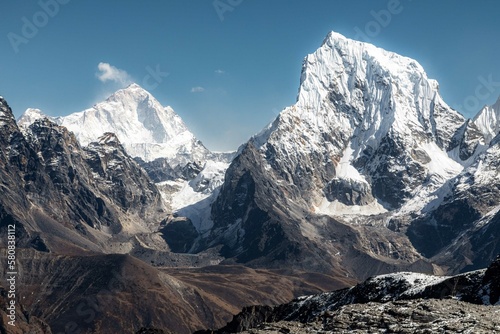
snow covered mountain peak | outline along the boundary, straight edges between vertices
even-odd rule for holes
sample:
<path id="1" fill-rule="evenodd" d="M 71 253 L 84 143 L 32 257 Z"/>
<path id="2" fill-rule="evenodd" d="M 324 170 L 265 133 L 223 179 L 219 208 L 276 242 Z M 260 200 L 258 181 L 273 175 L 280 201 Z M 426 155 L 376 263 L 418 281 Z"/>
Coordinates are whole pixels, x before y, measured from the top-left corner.
<path id="1" fill-rule="evenodd" d="M 453 139 L 465 122 L 464 117 L 448 106 L 441 98 L 437 81 L 428 78 L 423 68 L 417 61 L 377 47 L 371 44 L 352 40 L 332 31 L 315 52 L 307 56 L 303 63 L 300 86 L 296 104 L 284 109 L 271 125 L 252 139 L 254 146 L 260 149 L 278 176 L 287 175 L 286 179 L 313 189 L 312 202 L 321 213 L 340 212 L 337 201 L 343 205 L 374 206 L 376 210 L 369 210 L 368 214 L 385 212 L 389 208 L 399 208 L 406 199 L 413 197 L 421 181 L 438 185 L 461 172 L 463 165 L 461 158 L 451 153 L 456 145 Z M 310 171 L 304 169 L 314 155 L 316 168 Z M 344 198 L 344 194 L 351 192 L 355 195 Z M 309 174 L 309 182 L 305 181 L 304 173 Z M 395 184 L 389 186 L 385 179 L 389 179 Z M 327 200 L 320 200 L 324 193 Z"/>
<path id="2" fill-rule="evenodd" d="M 336 32 L 332 31 L 327 36 L 323 42 L 321 47 L 325 46 L 346 52 L 351 52 L 358 53 L 358 55 L 362 54 L 366 57 L 377 59 L 379 64 L 389 69 L 396 69 L 399 67 L 406 67 L 413 71 L 424 72 L 423 67 L 415 60 L 376 46 L 370 43 L 350 39 Z"/>
<path id="3" fill-rule="evenodd" d="M 32 108 L 28 108 L 19 118 L 17 122 L 20 128 L 26 128 L 37 120 L 39 119 L 48 118 L 53 121 L 55 120 L 55 119 L 44 114 L 40 109 Z"/>
<path id="4" fill-rule="evenodd" d="M 283 112 L 282 119 L 298 117 L 301 123 L 308 123 L 314 128 L 325 131 L 333 127 L 342 127 L 347 137 L 352 136 L 358 137 L 357 141 L 367 144 L 354 151 L 356 157 L 369 146 L 373 148 L 379 145 L 381 140 L 389 133 L 399 138 L 416 138 L 416 141 L 433 141 L 441 149 L 447 152 L 454 134 L 465 121 L 464 117 L 448 106 L 441 98 L 437 81 L 429 78 L 422 67 L 417 61 L 377 47 L 371 44 L 352 40 L 332 31 L 319 49 L 305 58 L 302 70 L 301 81 L 296 104 Z"/>
<path id="5" fill-rule="evenodd" d="M 473 122 L 483 134 L 485 138 L 486 143 L 490 143 L 493 138 L 500 133 L 500 96 L 494 105 L 490 106 L 483 107 L 473 120 Z"/>
<path id="6" fill-rule="evenodd" d="M 402 83 L 417 82 L 424 79 L 431 90 L 437 89 L 435 81 L 429 81 L 421 65 L 414 60 L 382 49 L 370 44 L 349 39 L 335 32 L 331 32 L 317 51 L 307 56 L 304 61 L 298 98 L 298 104 L 312 108 L 317 107 L 331 88 L 337 85 L 341 92 L 353 91 L 357 83 L 359 88 L 365 78 L 371 78 L 375 80 L 380 80 L 381 84 L 389 85 L 391 82 L 398 81 Z M 403 86 L 399 89 L 411 88 Z M 345 82 L 348 78 L 352 82 Z"/>
<path id="7" fill-rule="evenodd" d="M 104 102 L 110 103 L 119 101 L 126 102 L 134 101 L 138 103 L 147 99 L 152 99 L 153 103 L 159 103 L 151 94 L 136 83 L 133 83 L 128 86 L 124 88 L 117 91 L 108 97 Z"/>
<path id="8" fill-rule="evenodd" d="M 200 162 L 205 160 L 210 153 L 203 145 L 188 129 L 178 114 L 169 106 L 164 107 L 154 96 L 134 82 L 128 86 L 115 92 L 105 100 L 83 111 L 60 117 L 51 117 L 46 115 L 39 109 L 30 108 L 19 118 L 18 123 L 21 128 L 26 128 L 38 119 L 47 118 L 73 132 L 83 147 L 97 141 L 104 133 L 114 133 L 130 156 L 138 157 L 147 162 L 161 158 L 165 158 L 172 167 L 195 161 Z"/>
<path id="9" fill-rule="evenodd" d="M 352 40 L 332 31 L 319 49 L 304 60 L 296 107 L 317 112 L 327 103 L 344 102 L 347 108 L 338 111 L 347 115 L 351 127 L 359 125 L 351 123 L 357 118 L 364 121 L 363 128 L 370 127 L 366 121 L 375 125 L 374 132 L 380 131 L 382 136 L 389 131 L 388 127 L 376 129 L 382 123 L 390 125 L 404 134 L 410 134 L 410 128 L 417 129 L 423 132 L 431 132 L 436 111 L 446 109 L 447 115 L 440 116 L 458 119 L 463 123 L 463 118 L 446 105 L 439 95 L 439 86 L 437 82 L 428 78 L 423 68 L 417 61 L 377 47 L 371 44 Z"/>
<path id="10" fill-rule="evenodd" d="M 82 112 L 76 113 L 62 118 L 61 124 L 66 126 L 76 133 L 79 140 L 85 145 L 95 140 L 105 132 L 115 132 L 118 137 L 130 137 L 122 140 L 126 142 L 141 143 L 160 143 L 168 141 L 176 135 L 187 130 L 179 116 L 169 107 L 164 107 L 148 92 L 135 83 L 125 88 L 117 91 L 105 100 Z M 86 125 L 94 125 L 81 130 L 73 129 L 76 123 L 82 123 Z M 133 132 L 129 130 L 142 130 Z"/>
<path id="11" fill-rule="evenodd" d="M 84 146 L 96 140 L 106 132 L 114 133 L 123 145 L 128 154 L 134 157 L 139 157 L 145 161 L 150 161 L 160 158 L 166 158 L 173 166 L 191 161 L 201 161 L 209 152 L 194 136 L 187 128 L 182 120 L 171 107 L 165 107 L 148 92 L 136 84 L 132 84 L 127 87 L 119 90 L 103 101 L 86 110 L 63 117 L 57 118 L 57 123 L 64 126 L 73 131 L 80 142 Z M 34 111 L 29 115 L 37 115 Z"/>

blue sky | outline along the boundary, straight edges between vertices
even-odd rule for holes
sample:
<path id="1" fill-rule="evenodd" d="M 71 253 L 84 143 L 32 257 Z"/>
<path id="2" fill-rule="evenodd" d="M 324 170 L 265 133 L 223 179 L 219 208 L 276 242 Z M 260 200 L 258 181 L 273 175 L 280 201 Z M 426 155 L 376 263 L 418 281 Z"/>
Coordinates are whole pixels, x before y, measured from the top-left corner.
<path id="1" fill-rule="evenodd" d="M 27 107 L 36 107 L 53 116 L 67 114 L 88 108 L 131 80 L 147 88 L 163 105 L 171 105 L 195 134 L 209 148 L 215 150 L 233 150 L 272 120 L 281 109 L 295 102 L 303 57 L 317 49 L 328 32 L 334 30 L 348 37 L 365 40 L 384 48 L 415 59 L 421 63 L 430 77 L 439 80 L 442 94 L 448 104 L 471 118 L 482 105 L 493 103 L 500 94 L 499 37 L 500 0 L 467 0 L 355 0 L 347 1 L 319 0 L 140 0 L 59 0 L 15 1 L 8 0 L 1 3 L 0 44 L 0 94 L 6 98 L 18 117 Z M 98 80 L 99 63 L 103 71 L 116 80 Z"/>

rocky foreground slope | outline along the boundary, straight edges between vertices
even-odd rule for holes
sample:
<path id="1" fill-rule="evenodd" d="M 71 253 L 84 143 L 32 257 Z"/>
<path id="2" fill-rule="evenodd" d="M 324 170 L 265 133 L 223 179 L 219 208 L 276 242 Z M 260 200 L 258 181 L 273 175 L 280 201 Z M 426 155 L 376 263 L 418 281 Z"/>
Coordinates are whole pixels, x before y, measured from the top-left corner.
<path id="1" fill-rule="evenodd" d="M 482 305 L 469 305 L 453 300 L 420 300 L 388 302 L 382 305 L 378 303 L 356 304 L 343 307 L 337 311 L 325 315 L 323 319 L 306 324 L 284 321 L 262 324 L 253 329 L 241 331 L 245 334 L 280 334 L 285 333 L 302 334 L 325 333 L 345 333 L 368 334 L 379 333 L 424 334 L 443 333 L 447 334 L 460 333 L 495 333 L 500 332 L 500 323 L 498 319 L 498 312 L 492 312 L 490 308 Z"/>
<path id="2" fill-rule="evenodd" d="M 500 332 L 500 308 L 500 256 L 488 268 L 451 277 L 442 277 L 413 273 L 397 273 L 373 277 L 351 288 L 310 296 L 301 297 L 291 302 L 274 307 L 264 306 L 247 307 L 223 328 L 213 331 L 200 331 L 196 334 L 251 333 L 372 333 L 376 332 L 393 333 L 455 333 L 459 332 L 482 333 L 491 333 Z"/>

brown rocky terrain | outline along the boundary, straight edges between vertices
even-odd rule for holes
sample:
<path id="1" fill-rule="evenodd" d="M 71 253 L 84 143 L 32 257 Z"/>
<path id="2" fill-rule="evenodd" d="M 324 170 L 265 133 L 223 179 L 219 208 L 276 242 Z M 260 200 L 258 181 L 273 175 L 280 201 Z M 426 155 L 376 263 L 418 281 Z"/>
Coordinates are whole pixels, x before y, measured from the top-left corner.
<path id="1" fill-rule="evenodd" d="M 21 333 L 29 333 L 28 328 L 34 333 L 58 333 L 76 329 L 83 333 L 131 333 L 146 327 L 167 329 L 177 333 L 189 333 L 206 327 L 220 327 L 244 306 L 262 304 L 273 305 L 286 302 L 298 296 L 352 285 L 352 280 L 341 280 L 321 275 L 316 276 L 305 273 L 279 272 L 252 269 L 241 266 L 217 266 L 189 269 L 183 268 L 157 269 L 129 255 L 109 255 L 86 253 L 79 255 L 58 255 L 26 249 L 18 249 L 17 303 L 18 307 L 17 319 Z M 0 308 L 2 315 L 0 326 L 5 332 L 7 328 L 5 302 Z M 6 266 L 5 259 L 0 259 L 1 268 Z M 4 291 L 0 296 L 6 298 Z"/>

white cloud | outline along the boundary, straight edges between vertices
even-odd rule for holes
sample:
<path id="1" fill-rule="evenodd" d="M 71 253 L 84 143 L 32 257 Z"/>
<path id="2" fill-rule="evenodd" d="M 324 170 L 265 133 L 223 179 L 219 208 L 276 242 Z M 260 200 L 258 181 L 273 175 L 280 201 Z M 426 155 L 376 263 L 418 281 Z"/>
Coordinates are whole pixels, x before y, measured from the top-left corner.
<path id="1" fill-rule="evenodd" d="M 206 89 L 200 86 L 195 87 L 191 88 L 191 93 L 198 93 L 206 91 L 204 90 Z"/>
<path id="2" fill-rule="evenodd" d="M 216 71 L 215 69 L 215 73 L 218 75 L 222 75 L 225 74 L 225 71 L 221 69 L 217 69 Z"/>
<path id="3" fill-rule="evenodd" d="M 112 81 L 119 83 L 123 85 L 127 85 L 133 82 L 132 78 L 130 76 L 126 71 L 119 69 L 107 63 L 100 62 L 98 65 L 99 72 L 95 75 L 101 82 Z"/>

